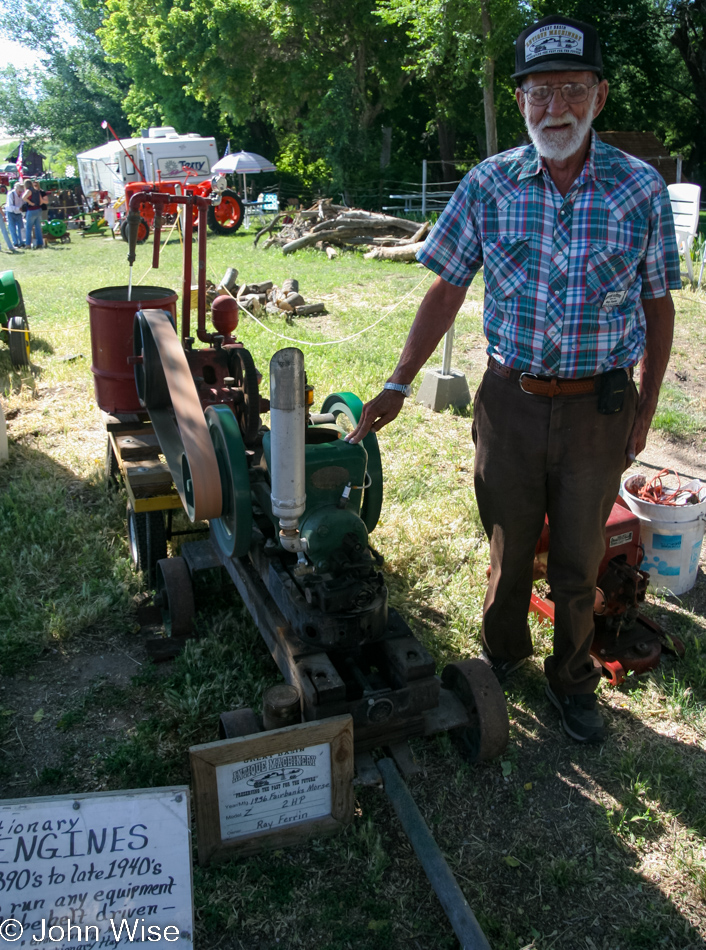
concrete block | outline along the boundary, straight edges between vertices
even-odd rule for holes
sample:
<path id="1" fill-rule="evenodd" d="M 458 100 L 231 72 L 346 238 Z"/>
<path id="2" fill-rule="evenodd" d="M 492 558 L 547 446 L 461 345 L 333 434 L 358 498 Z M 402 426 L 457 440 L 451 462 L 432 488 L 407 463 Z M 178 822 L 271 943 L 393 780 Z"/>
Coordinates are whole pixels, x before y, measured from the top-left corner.
<path id="1" fill-rule="evenodd" d="M 466 406 L 472 402 L 465 374 L 452 369 L 446 375 L 440 370 L 427 371 L 416 397 L 416 401 L 438 412 L 451 406 L 455 408 Z"/>

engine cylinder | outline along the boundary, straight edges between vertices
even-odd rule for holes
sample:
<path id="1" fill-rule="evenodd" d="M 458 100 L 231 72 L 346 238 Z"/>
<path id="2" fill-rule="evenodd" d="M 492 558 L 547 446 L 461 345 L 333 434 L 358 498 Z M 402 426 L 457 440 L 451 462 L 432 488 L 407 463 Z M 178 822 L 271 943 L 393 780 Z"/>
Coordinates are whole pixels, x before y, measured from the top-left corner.
<path id="1" fill-rule="evenodd" d="M 298 348 L 284 348 L 273 355 L 270 364 L 271 485 L 272 512 L 279 519 L 281 528 L 285 531 L 296 531 L 299 519 L 303 514 L 306 506 L 305 477 L 305 428 L 306 420 L 304 355 Z"/>

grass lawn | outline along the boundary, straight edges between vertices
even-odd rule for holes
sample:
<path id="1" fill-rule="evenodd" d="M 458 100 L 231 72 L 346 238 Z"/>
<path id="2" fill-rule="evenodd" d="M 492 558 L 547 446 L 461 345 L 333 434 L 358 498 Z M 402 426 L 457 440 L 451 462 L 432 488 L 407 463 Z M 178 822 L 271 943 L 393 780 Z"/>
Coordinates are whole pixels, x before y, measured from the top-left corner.
<path id="1" fill-rule="evenodd" d="M 94 399 L 86 295 L 91 289 L 128 282 L 125 243 L 74 234 L 71 243 L 2 260 L 22 281 L 32 334 L 32 371 L 15 373 L 5 344 L 0 344 L 0 394 L 8 423 L 11 461 L 0 470 L 0 794 L 3 798 L 188 783 L 188 746 L 216 739 L 219 712 L 260 703 L 263 689 L 278 680 L 277 669 L 233 588 L 210 597 L 197 618 L 201 633 L 174 662 L 154 668 L 146 659 L 135 612 L 146 596 L 128 556 L 122 492 L 110 492 L 104 475 L 105 431 Z M 407 783 L 495 950 L 630 950 L 703 948 L 706 935 L 706 583 L 702 566 L 695 589 L 680 598 L 650 598 L 646 612 L 687 644 L 683 661 L 665 657 L 659 668 L 616 689 L 603 685 L 599 693 L 611 736 L 602 748 L 581 748 L 564 737 L 543 691 L 542 660 L 550 650 L 550 631 L 535 627 L 535 657 L 518 673 L 508 696 L 512 736 L 504 759 L 471 769 L 458 756 L 447 736 L 412 743 L 424 772 Z M 197 947 L 433 950 L 458 944 L 382 792 L 357 787 L 355 820 L 343 835 L 194 872 Z M 477 655 L 488 552 L 474 500 L 470 413 L 433 413 L 409 401 L 399 419 L 379 436 L 386 484 L 383 514 L 372 541 L 384 556 L 390 599 L 437 659 L 439 672 L 450 660 Z M 366 261 L 358 254 L 341 254 L 333 263 L 313 249 L 289 257 L 252 247 L 252 234 L 208 239 L 209 277 L 216 282 L 230 265 L 248 282 L 295 277 L 306 300 L 325 300 L 329 315 L 307 319 L 267 318 L 262 326 L 243 316 L 237 334 L 252 353 L 268 392 L 268 361 L 279 346 L 300 344 L 317 409 L 328 393 L 344 389 L 369 399 L 392 370 L 430 276 L 417 266 Z M 662 399 L 654 452 L 702 465 L 706 424 L 702 354 L 706 343 L 706 296 L 685 289 L 677 297 L 678 320 L 673 359 Z M 465 372 L 472 392 L 483 372 L 482 285 L 476 282 L 457 320 L 453 366 Z M 150 273 L 151 245 L 139 248 L 133 281 L 179 289 L 180 247 L 172 238 L 158 274 Z M 429 365 L 441 365 L 440 349 Z"/>

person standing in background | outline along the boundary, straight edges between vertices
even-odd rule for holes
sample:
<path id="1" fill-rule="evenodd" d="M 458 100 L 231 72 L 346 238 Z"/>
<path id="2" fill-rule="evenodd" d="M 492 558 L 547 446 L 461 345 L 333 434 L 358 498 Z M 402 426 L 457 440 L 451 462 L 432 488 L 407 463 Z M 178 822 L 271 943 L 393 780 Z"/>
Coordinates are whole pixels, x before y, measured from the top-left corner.
<path id="1" fill-rule="evenodd" d="M 3 209 L 0 207 L 0 232 L 4 239 L 10 253 L 15 254 L 16 250 L 10 238 L 7 227 L 5 215 Z"/>
<path id="2" fill-rule="evenodd" d="M 26 219 L 26 244 L 28 248 L 32 248 L 32 232 L 35 231 L 36 235 L 35 249 L 45 247 L 43 239 L 41 227 L 41 213 L 46 204 L 44 201 L 47 193 L 42 191 L 33 180 L 26 180 L 27 189 L 22 196 L 23 201 L 27 204 Z"/>
<path id="3" fill-rule="evenodd" d="M 13 244 L 15 248 L 23 248 L 25 244 L 23 235 L 24 231 L 24 224 L 22 210 L 22 204 L 23 202 L 22 195 L 24 188 L 23 182 L 17 181 L 9 193 L 5 207 L 5 211 Z"/>

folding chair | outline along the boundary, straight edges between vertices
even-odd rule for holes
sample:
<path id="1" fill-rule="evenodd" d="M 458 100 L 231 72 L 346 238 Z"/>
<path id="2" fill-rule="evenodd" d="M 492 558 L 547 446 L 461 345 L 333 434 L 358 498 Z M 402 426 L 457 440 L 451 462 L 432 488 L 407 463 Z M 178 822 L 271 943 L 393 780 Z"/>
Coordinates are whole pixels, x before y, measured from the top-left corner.
<path id="1" fill-rule="evenodd" d="M 675 227 L 676 236 L 680 255 L 684 256 L 687 270 L 686 274 L 693 286 L 694 280 L 693 267 L 691 257 L 691 248 L 698 230 L 701 190 L 699 185 L 681 183 L 668 185 L 668 189 Z M 703 261 L 700 277 L 703 273 Z"/>

